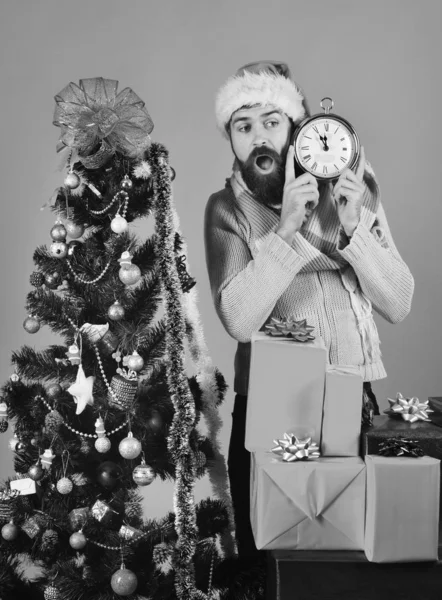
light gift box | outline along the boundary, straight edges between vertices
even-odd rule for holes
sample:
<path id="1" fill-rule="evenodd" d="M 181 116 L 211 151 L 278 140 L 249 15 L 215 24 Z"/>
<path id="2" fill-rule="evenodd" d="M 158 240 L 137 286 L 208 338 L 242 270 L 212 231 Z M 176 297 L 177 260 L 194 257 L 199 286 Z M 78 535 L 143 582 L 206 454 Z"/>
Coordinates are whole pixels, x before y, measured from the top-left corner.
<path id="1" fill-rule="evenodd" d="M 360 456 L 360 442 L 363 384 L 359 370 L 355 367 L 347 367 L 329 366 L 326 371 L 321 444 L 321 456 Z"/>
<path id="2" fill-rule="evenodd" d="M 366 455 L 365 460 L 367 469 L 367 498 L 365 552 L 368 560 L 376 563 L 416 561 L 435 561 L 438 557 L 439 490 L 440 482 L 440 460 L 427 456 L 413 458 L 398 456 L 384 456 Z"/>
<path id="3" fill-rule="evenodd" d="M 270 452 L 262 450 L 252 453 L 251 484 L 251 521 L 257 549 L 300 550 L 364 550 L 365 497 L 366 489 L 365 466 L 364 461 L 357 457 L 349 457 L 321 458 L 288 462 Z"/>
<path id="4" fill-rule="evenodd" d="M 246 447 L 250 452 L 262 446 L 264 440 L 272 440 L 286 430 L 302 436 L 311 436 L 319 443 L 321 433 L 327 351 L 321 338 L 306 342 L 298 342 L 284 337 L 274 338 L 260 331 L 252 336 L 246 427 Z"/>

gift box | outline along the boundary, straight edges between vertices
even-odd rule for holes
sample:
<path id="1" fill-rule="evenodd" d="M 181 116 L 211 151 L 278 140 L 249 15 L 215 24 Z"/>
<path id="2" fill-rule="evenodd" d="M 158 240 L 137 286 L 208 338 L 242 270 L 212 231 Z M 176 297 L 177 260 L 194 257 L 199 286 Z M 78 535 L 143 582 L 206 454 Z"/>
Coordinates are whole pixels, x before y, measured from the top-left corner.
<path id="1" fill-rule="evenodd" d="M 251 521 L 257 549 L 285 549 L 362 550 L 364 546 L 365 498 L 365 463 L 360 457 L 345 457 L 326 458 L 288 463 L 266 451 L 252 452 L 251 485 Z"/>
<path id="2" fill-rule="evenodd" d="M 428 397 L 428 401 L 430 409 L 435 412 L 429 414 L 430 419 L 436 426 L 442 427 L 442 397 Z"/>
<path id="3" fill-rule="evenodd" d="M 417 458 L 399 457 L 390 457 L 367 455 L 365 459 L 367 470 L 367 498 L 365 544 L 365 553 L 369 561 L 380 563 L 388 562 L 425 561 L 438 560 L 438 550 L 439 500 L 440 478 L 440 460 L 425 456 Z"/>
<path id="4" fill-rule="evenodd" d="M 250 451 L 269 447 L 267 440 L 273 440 L 285 431 L 303 436 L 312 436 L 319 445 L 321 432 L 327 351 L 321 338 L 306 342 L 297 342 L 284 338 L 274 338 L 260 331 L 252 336 L 251 345 L 251 358 L 248 393 L 245 447 Z"/>
<path id="5" fill-rule="evenodd" d="M 321 455 L 326 456 L 360 456 L 360 439 L 362 406 L 363 384 L 359 369 L 351 367 L 342 367 L 332 366 L 326 370 L 321 443 Z"/>

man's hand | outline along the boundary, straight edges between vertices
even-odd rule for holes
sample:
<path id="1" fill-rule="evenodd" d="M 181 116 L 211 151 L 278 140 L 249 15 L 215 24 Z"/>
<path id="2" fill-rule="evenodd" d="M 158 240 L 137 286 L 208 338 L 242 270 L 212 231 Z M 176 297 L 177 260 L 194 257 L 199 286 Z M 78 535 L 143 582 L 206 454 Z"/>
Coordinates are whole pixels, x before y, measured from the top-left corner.
<path id="1" fill-rule="evenodd" d="M 333 194 L 339 219 L 347 235 L 351 237 L 359 222 L 363 197 L 365 188 L 363 181 L 363 176 L 365 168 L 365 154 L 364 149 L 362 146 L 359 163 L 355 174 L 349 168 L 343 171 L 333 189 Z"/>
<path id="2" fill-rule="evenodd" d="M 276 232 L 281 237 L 290 245 L 292 244 L 296 233 L 307 219 L 318 203 L 319 197 L 318 184 L 316 179 L 310 173 L 305 173 L 296 179 L 294 165 L 294 148 L 292 144 L 288 150 L 286 159 L 285 176 L 285 184 L 283 194 L 282 206 L 279 226 Z"/>

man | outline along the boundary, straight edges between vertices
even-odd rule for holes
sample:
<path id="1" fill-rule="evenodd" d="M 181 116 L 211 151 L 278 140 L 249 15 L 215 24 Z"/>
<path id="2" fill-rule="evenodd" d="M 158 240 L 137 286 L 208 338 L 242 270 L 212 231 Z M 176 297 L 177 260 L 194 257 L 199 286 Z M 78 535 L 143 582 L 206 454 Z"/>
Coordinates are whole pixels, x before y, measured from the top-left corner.
<path id="1" fill-rule="evenodd" d="M 379 347 L 379 340 L 372 313 L 372 306 L 389 322 L 396 323 L 404 319 L 410 309 L 414 286 L 412 275 L 395 247 L 380 199 L 379 189 L 373 172 L 366 162 L 363 149 L 355 173 L 347 168 L 335 183 L 320 183 L 310 174 L 296 172 L 291 141 L 295 127 L 310 113 L 301 89 L 291 78 L 287 64 L 269 61 L 245 65 L 218 92 L 216 106 L 217 124 L 224 136 L 229 139 L 235 158 L 233 172 L 224 189 L 211 196 L 206 207 L 205 220 L 206 261 L 216 310 L 227 332 L 239 342 L 235 358 L 234 405 L 228 464 L 239 556 L 250 556 L 256 553 L 249 517 L 249 486 L 250 456 L 244 445 L 251 334 L 262 329 L 270 317 L 304 319 L 315 328 L 314 335 L 324 338 L 330 364 L 358 366 L 364 381 L 363 414 L 367 420 L 379 410 L 370 382 L 386 377 Z"/>

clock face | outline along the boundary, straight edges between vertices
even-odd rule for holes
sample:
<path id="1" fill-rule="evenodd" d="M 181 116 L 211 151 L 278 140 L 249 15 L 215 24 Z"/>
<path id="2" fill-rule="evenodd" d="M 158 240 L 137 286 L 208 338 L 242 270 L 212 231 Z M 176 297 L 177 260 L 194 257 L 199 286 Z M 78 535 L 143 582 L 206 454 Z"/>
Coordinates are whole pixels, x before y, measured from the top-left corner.
<path id="1" fill-rule="evenodd" d="M 356 135 L 345 123 L 330 116 L 320 116 L 306 123 L 301 128 L 296 134 L 295 147 L 295 156 L 300 166 L 306 171 L 321 179 L 333 179 L 339 177 L 343 170 L 352 167 L 358 154 L 358 143 Z"/>

